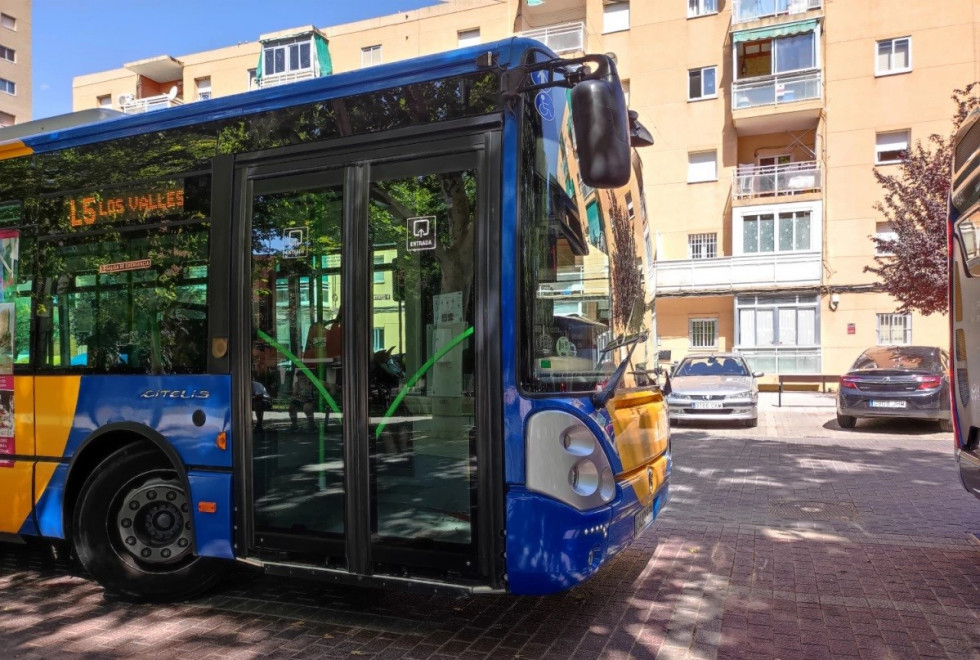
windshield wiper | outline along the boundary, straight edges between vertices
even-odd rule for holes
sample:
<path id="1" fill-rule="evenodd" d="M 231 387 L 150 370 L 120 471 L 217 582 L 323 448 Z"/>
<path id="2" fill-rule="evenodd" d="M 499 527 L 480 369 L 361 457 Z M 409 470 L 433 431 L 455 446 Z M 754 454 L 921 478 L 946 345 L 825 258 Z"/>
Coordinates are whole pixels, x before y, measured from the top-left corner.
<path id="1" fill-rule="evenodd" d="M 622 337 L 611 342 L 600 352 L 600 356 L 608 352 L 624 346 L 629 346 L 628 352 L 601 390 L 594 393 L 591 398 L 594 406 L 597 410 L 603 408 L 611 397 L 625 373 L 634 351 L 637 346 L 648 338 L 648 332 L 644 331 L 633 335 Z"/>

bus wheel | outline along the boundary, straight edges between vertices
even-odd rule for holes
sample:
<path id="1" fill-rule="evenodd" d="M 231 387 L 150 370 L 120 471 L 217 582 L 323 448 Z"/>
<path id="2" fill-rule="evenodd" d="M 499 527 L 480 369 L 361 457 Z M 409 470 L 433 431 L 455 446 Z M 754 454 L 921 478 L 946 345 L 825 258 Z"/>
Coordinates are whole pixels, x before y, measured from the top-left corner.
<path id="1" fill-rule="evenodd" d="M 193 597 L 212 587 L 221 577 L 225 568 L 225 562 L 196 556 L 193 552 L 193 544 L 190 500 L 171 464 L 156 451 L 140 445 L 131 445 L 116 452 L 103 461 L 85 482 L 74 512 L 72 529 L 75 548 L 82 565 L 105 588 L 107 595 L 139 600 L 178 600 Z"/>

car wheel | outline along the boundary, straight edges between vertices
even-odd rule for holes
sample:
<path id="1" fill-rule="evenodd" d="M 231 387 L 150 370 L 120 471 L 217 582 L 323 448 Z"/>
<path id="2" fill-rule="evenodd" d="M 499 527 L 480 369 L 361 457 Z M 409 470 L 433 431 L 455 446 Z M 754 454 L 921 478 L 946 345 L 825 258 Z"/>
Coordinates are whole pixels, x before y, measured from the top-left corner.
<path id="1" fill-rule="evenodd" d="M 754 419 L 745 420 L 743 425 L 747 428 L 753 428 L 757 427 L 758 423 L 758 419 L 756 418 L 752 418 Z"/>
<path id="2" fill-rule="evenodd" d="M 97 467 L 85 482 L 73 514 L 72 535 L 77 554 L 84 568 L 105 588 L 108 595 L 130 599 L 158 601 L 187 599 L 202 593 L 213 586 L 222 576 L 227 566 L 226 562 L 194 555 L 191 502 L 172 465 L 156 450 L 140 445 L 130 445 L 112 454 Z"/>
<path id="3" fill-rule="evenodd" d="M 857 419 L 853 416 L 837 414 L 837 422 L 841 428 L 850 429 L 855 427 Z"/>
<path id="4" fill-rule="evenodd" d="M 953 423 L 951 419 L 941 419 L 938 423 L 940 432 L 953 432 Z"/>

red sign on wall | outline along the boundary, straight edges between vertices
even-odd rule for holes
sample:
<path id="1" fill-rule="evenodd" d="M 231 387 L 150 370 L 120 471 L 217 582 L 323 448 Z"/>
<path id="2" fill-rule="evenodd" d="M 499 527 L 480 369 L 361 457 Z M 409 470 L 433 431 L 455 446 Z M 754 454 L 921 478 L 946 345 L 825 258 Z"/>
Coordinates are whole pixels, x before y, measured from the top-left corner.
<path id="1" fill-rule="evenodd" d="M 856 324 L 854 323 L 848 323 L 847 326 L 847 333 L 848 335 L 852 335 L 856 334 Z"/>

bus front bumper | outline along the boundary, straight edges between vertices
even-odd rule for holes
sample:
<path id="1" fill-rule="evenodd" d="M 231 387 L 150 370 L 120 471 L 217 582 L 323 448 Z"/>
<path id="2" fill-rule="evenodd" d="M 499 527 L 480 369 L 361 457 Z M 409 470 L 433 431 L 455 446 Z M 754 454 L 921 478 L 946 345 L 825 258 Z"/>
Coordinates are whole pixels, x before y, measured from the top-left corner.
<path id="1" fill-rule="evenodd" d="M 631 544 L 653 521 L 669 498 L 669 485 L 665 480 L 648 504 L 644 505 L 628 488 L 621 488 L 617 497 L 610 505 L 589 511 L 580 511 L 559 501 L 519 487 L 513 487 L 507 496 L 507 551 L 506 560 L 509 591 L 516 594 L 539 595 L 554 593 L 568 589 L 592 576 L 606 562 Z"/>

